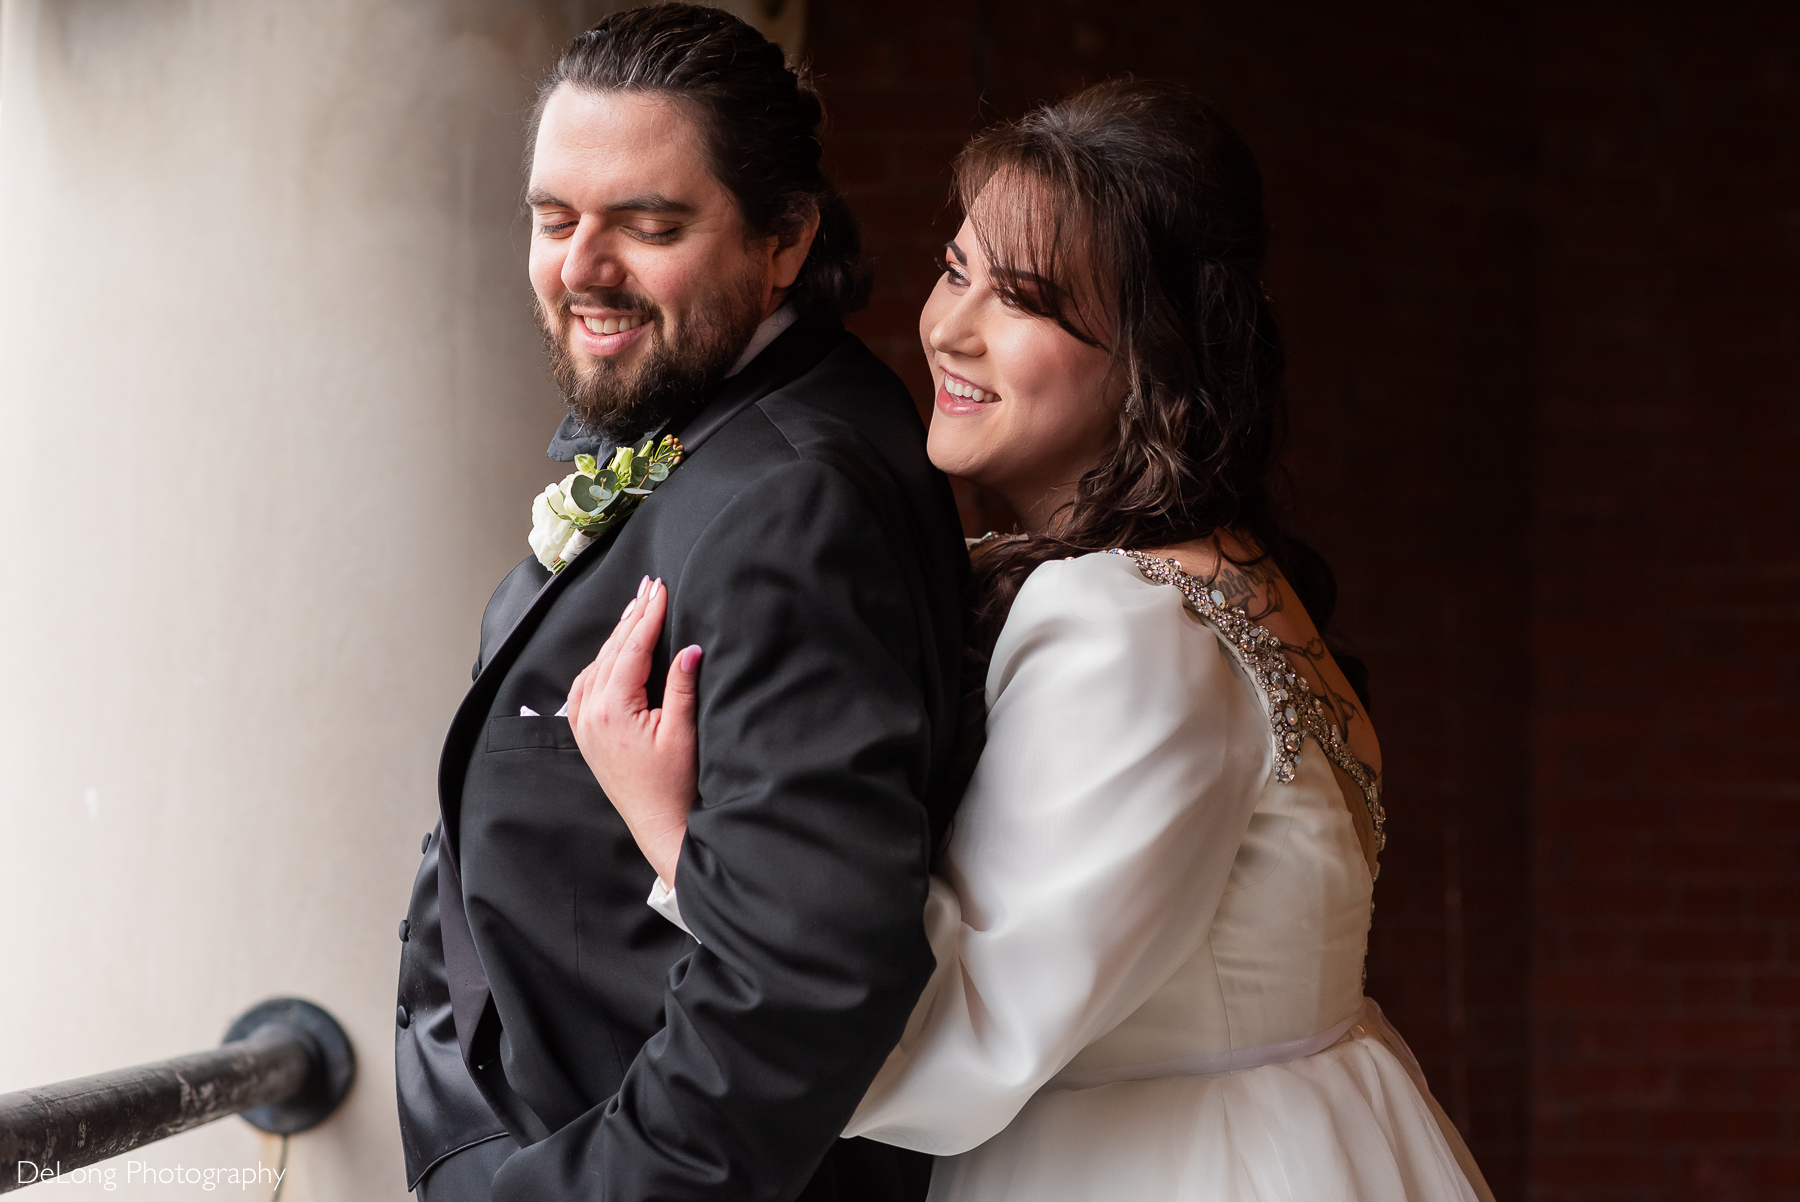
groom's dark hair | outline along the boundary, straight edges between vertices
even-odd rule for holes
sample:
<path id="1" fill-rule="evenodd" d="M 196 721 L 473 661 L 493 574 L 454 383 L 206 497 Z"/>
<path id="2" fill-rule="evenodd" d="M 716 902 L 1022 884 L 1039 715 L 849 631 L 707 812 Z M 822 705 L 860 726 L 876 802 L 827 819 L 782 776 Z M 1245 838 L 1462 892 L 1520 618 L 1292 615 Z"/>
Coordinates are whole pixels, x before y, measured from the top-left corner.
<path id="1" fill-rule="evenodd" d="M 551 94 L 564 84 L 591 92 L 660 92 L 684 104 L 699 125 L 712 174 L 735 200 L 753 236 L 793 239 L 815 211 L 820 221 L 806 261 L 787 297 L 797 310 L 838 317 L 861 308 L 869 297 L 870 275 L 862 260 L 860 230 L 842 195 L 820 169 L 823 105 L 806 72 L 789 68 L 781 49 L 734 15 L 716 8 L 668 3 L 613 13 L 571 42 L 540 86 L 530 125 L 526 155 L 531 155 L 542 114 Z"/>

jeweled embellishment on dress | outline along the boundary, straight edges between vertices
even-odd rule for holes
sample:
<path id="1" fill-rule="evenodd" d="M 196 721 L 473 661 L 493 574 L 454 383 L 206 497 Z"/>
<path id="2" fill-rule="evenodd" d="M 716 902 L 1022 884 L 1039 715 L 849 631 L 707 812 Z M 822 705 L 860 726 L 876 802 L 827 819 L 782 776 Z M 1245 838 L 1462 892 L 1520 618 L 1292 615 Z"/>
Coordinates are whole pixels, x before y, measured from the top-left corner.
<path id="1" fill-rule="evenodd" d="M 1123 555 L 1134 561 L 1148 580 L 1177 587 L 1192 610 L 1233 646 L 1269 700 L 1269 712 L 1275 745 L 1277 781 L 1290 784 L 1297 776 L 1298 757 L 1307 734 L 1313 736 L 1330 760 L 1343 770 L 1362 790 L 1372 825 L 1377 853 L 1385 847 L 1385 812 L 1380 800 L 1380 788 L 1369 769 L 1351 753 L 1338 728 L 1329 719 L 1323 699 L 1313 695 L 1308 680 L 1292 671 L 1277 635 L 1250 620 L 1243 609 L 1228 606 L 1221 591 L 1206 589 L 1200 580 L 1183 570 L 1176 559 L 1157 559 L 1142 553 L 1114 548 L 1110 553 Z"/>

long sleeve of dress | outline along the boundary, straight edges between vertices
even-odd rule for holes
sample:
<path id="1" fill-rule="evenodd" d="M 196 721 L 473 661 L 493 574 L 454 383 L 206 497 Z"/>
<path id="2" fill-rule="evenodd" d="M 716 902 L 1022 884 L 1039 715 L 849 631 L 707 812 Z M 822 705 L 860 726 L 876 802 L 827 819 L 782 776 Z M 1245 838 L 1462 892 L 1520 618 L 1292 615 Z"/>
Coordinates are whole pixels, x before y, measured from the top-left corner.
<path id="1" fill-rule="evenodd" d="M 1184 607 L 1178 590 L 1149 583 L 1123 556 L 1094 555 L 1042 565 L 1023 585 L 995 651 L 987 683 L 987 746 L 955 822 L 944 879 L 934 879 L 926 916 L 938 965 L 905 1031 L 844 1132 L 940 1155 L 963 1152 L 993 1137 L 1073 1056 L 1135 1011 L 1205 940 L 1259 793 L 1273 768 L 1268 721 L 1260 697 L 1225 645 Z"/>

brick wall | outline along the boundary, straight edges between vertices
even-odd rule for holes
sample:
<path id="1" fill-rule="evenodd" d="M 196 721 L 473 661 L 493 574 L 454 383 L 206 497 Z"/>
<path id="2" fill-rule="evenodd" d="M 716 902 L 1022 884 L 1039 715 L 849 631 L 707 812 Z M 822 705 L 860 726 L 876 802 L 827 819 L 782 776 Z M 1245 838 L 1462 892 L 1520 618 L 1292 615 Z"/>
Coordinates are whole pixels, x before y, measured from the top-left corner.
<path id="1" fill-rule="evenodd" d="M 1342 586 L 1341 621 L 1371 662 L 1376 722 L 1383 741 L 1391 837 L 1378 892 L 1368 985 L 1416 1049 L 1438 1096 L 1465 1134 L 1501 1198 L 1520 1197 L 1526 1132 L 1529 862 L 1526 796 L 1529 680 L 1527 561 L 1531 314 L 1521 301 L 1529 285 L 1527 29 L 1515 10 L 1439 5 L 1387 6 L 1385 20 L 1353 19 L 1337 6 L 1207 5 L 1196 84 L 1235 116 L 1263 160 L 1276 231 L 1269 276 L 1293 355 L 1294 467 L 1302 502 L 1301 524 L 1336 565 Z"/>
<path id="2" fill-rule="evenodd" d="M 1796 866 L 1800 830 L 1800 316 L 1800 6 L 1658 4 L 1545 6 L 1536 26 L 1539 228 L 1534 306 L 1538 324 L 1533 727 L 1536 898 L 1533 1183 L 1545 1202 L 1800 1198 L 1800 1025 Z"/>
<path id="3" fill-rule="evenodd" d="M 1800 717 L 1800 247 L 1800 5 L 1600 3 L 1342 6 L 1304 0 L 1261 4 L 988 0 L 814 0 L 808 41 L 835 117 L 829 154 L 862 217 L 881 275 L 877 299 L 855 326 L 928 401 L 915 324 L 935 251 L 958 217 L 945 206 L 948 158 L 983 121 L 1121 71 L 1184 81 L 1231 113 L 1262 157 L 1276 232 L 1268 279 L 1290 342 L 1301 529 L 1334 561 L 1344 590 L 1339 619 L 1372 664 L 1393 837 L 1378 894 L 1370 986 L 1408 1036 L 1503 1200 L 1800 1199 L 1800 969 L 1794 961 Z M 959 490 L 971 532 L 1006 521 L 993 499 Z"/>

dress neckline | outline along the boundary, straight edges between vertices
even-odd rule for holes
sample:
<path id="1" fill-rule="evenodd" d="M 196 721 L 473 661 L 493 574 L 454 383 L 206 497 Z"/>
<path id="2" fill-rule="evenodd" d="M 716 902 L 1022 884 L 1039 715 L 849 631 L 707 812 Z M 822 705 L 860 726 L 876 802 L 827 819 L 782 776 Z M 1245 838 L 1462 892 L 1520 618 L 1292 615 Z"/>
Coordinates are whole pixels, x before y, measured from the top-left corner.
<path id="1" fill-rule="evenodd" d="M 1325 754 L 1360 788 L 1371 820 L 1377 855 L 1385 846 L 1385 816 L 1379 783 L 1367 766 L 1352 753 L 1339 728 L 1329 719 L 1323 700 L 1312 693 L 1309 682 L 1289 664 L 1278 635 L 1250 619 L 1245 610 L 1227 604 L 1224 594 L 1186 571 L 1175 558 L 1160 559 L 1141 552 L 1115 548 L 1107 552 L 1132 560 L 1147 580 L 1177 588 L 1192 611 L 1214 630 L 1246 668 L 1266 700 L 1277 762 L 1274 775 L 1282 783 L 1292 783 L 1297 776 L 1299 755 L 1308 734 L 1313 737 Z"/>

